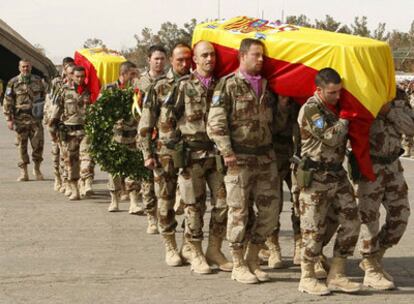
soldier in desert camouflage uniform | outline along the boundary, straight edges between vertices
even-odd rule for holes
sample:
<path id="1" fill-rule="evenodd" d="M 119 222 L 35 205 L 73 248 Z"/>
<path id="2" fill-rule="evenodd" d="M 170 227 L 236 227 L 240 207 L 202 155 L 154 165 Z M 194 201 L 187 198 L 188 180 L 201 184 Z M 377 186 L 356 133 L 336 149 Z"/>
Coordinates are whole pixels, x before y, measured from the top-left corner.
<path id="1" fill-rule="evenodd" d="M 68 66 L 74 64 L 74 60 L 69 57 L 65 57 L 62 62 L 62 75 L 55 77 L 51 82 L 50 90 L 46 97 L 43 122 L 48 129 L 50 136 L 52 140 L 51 145 L 51 150 L 54 173 L 55 178 L 54 187 L 54 191 L 60 191 L 60 189 L 63 185 L 63 179 L 66 179 L 65 174 L 61 168 L 64 168 L 63 162 L 60 151 L 60 146 L 58 138 L 57 129 L 53 127 L 48 127 L 50 121 L 50 117 L 52 113 L 53 105 L 53 100 L 57 95 L 61 88 L 67 81 L 67 77 L 71 75 L 67 75 L 65 70 Z"/>
<path id="2" fill-rule="evenodd" d="M 141 118 L 138 128 L 139 143 L 143 153 L 146 167 L 154 171 L 155 192 L 157 197 L 157 215 L 159 228 L 165 242 L 166 254 L 165 261 L 170 266 L 177 266 L 183 264 L 177 248 L 175 236 L 175 231 L 177 224 L 173 207 L 177 182 L 177 171 L 173 163 L 172 156 L 174 153 L 174 146 L 177 141 L 176 121 L 173 109 L 176 101 L 177 93 L 177 83 L 180 77 L 188 74 L 191 64 L 191 48 L 185 44 L 179 43 L 173 48 L 170 60 L 172 68 L 165 77 L 159 78 L 150 88 L 144 99 L 143 109 Z"/>
<path id="3" fill-rule="evenodd" d="M 36 117 L 34 109 L 44 111 L 38 107 L 43 108 L 45 97 L 45 88 L 40 77 L 31 74 L 32 65 L 28 60 L 23 59 L 19 61 L 19 68 L 20 74 L 9 81 L 5 93 L 3 108 L 8 128 L 16 131 L 19 154 L 19 160 L 18 165 L 22 171 L 17 181 L 26 181 L 29 179 L 27 169 L 27 165 L 30 163 L 28 153 L 28 141 L 30 141 L 32 148 L 32 159 L 34 163 L 34 168 L 33 172 L 37 180 L 43 180 L 43 176 L 40 170 L 40 165 L 43 159 L 44 136 L 41 116 Z"/>
<path id="4" fill-rule="evenodd" d="M 148 70 L 142 74 L 137 82 L 137 85 L 144 99 L 150 88 L 157 80 L 165 75 L 165 66 L 167 55 L 167 53 L 164 47 L 159 45 L 154 45 L 149 48 L 148 53 Z M 148 224 L 147 233 L 158 233 L 156 212 L 157 206 L 157 201 L 154 190 L 154 179 L 152 174 L 148 180 L 140 182 L 144 208 L 147 215 Z M 139 142 L 136 146 L 140 147 Z"/>
<path id="5" fill-rule="evenodd" d="M 297 171 L 297 177 L 298 183 L 301 187 L 300 196 L 300 221 L 303 244 L 301 266 L 302 273 L 299 287 L 300 291 L 318 295 L 328 294 L 332 290 L 340 290 L 346 292 L 354 292 L 360 290 L 360 284 L 351 282 L 346 276 L 345 272 L 346 258 L 353 254 L 354 248 L 358 238 L 360 223 L 356 204 L 352 187 L 342 166 L 345 155 L 348 129 L 348 121 L 344 111 L 338 113 L 337 105 L 342 89 L 341 78 L 335 70 L 326 68 L 318 72 L 315 81 L 317 88 L 314 96 L 309 99 L 302 107 L 299 113 L 298 122 L 300 127 L 302 160 Z M 327 280 L 328 287 L 322 282 L 318 281 L 315 275 L 314 266 L 320 256 L 325 232 L 327 228 L 326 218 L 330 207 L 337 211 L 339 227 L 334 249 L 334 256 Z"/>
<path id="6" fill-rule="evenodd" d="M 267 88 L 267 81 L 260 76 L 263 63 L 264 47 L 263 42 L 253 39 L 244 39 L 241 43 L 239 53 L 240 63 L 239 70 L 221 79 L 214 93 L 208 119 L 207 131 L 210 138 L 214 141 L 223 157 L 225 164 L 228 168 L 224 180 L 227 192 L 228 215 L 227 238 L 230 244 L 233 261 L 232 279 L 242 283 L 253 283 L 270 280 L 268 274 L 260 269 L 258 254 L 266 239 L 275 228 L 278 221 L 280 198 L 278 174 L 276 159 L 272 144 L 272 138 L 277 130 L 285 126 L 287 117 L 285 109 L 278 109 L 274 97 Z M 246 229 L 249 224 L 249 215 L 252 211 L 251 204 L 255 204 L 258 210 L 248 243 L 245 259 L 243 248 L 246 241 Z"/>
<path id="7" fill-rule="evenodd" d="M 108 182 L 108 186 L 111 196 L 111 203 L 107 210 L 110 212 L 119 211 L 119 204 L 122 187 L 122 183 L 123 181 L 130 200 L 129 214 L 143 214 L 143 208 L 139 208 L 138 195 L 140 188 L 140 183 L 132 178 L 109 174 Z M 114 135 L 113 139 L 116 143 L 127 145 L 129 149 L 136 150 L 137 121 L 132 117 L 127 121 L 122 119 L 116 122 L 113 129 L 114 131 Z M 120 89 L 128 89 L 132 86 L 132 82 L 138 77 L 138 71 L 136 65 L 131 62 L 127 61 L 121 64 L 119 68 L 119 79 L 115 82 L 103 86 L 102 91 Z"/>
<path id="8" fill-rule="evenodd" d="M 279 211 L 281 212 L 283 208 L 283 181 L 285 181 L 290 191 L 292 191 L 292 181 L 291 162 L 294 152 L 293 134 L 294 130 L 298 130 L 297 122 L 297 118 L 299 107 L 295 102 L 287 97 L 279 95 L 278 98 L 278 103 L 283 103 L 288 110 L 288 118 L 286 127 L 273 137 L 273 141 L 279 173 L 279 185 L 281 201 L 281 206 Z M 279 243 L 279 238 L 280 224 L 278 223 L 276 228 L 272 235 L 267 238 L 266 245 L 269 249 L 268 264 L 269 268 L 281 268 L 283 265 L 281 253 L 281 249 Z M 300 229 L 298 213 L 294 213 L 296 208 L 292 207 L 292 213 L 291 217 L 294 234 L 295 256 L 294 260 L 297 262 L 298 257 L 300 254 Z M 294 203 L 294 198 L 292 193 L 291 198 L 292 203 Z"/>
<path id="9" fill-rule="evenodd" d="M 214 47 L 209 42 L 199 41 L 194 48 L 194 60 L 197 69 L 187 77 L 183 77 L 180 83 L 176 106 L 177 128 L 181 134 L 178 155 L 183 162 L 180 166 L 178 181 L 182 200 L 184 204 L 185 224 L 184 238 L 189 245 L 189 250 L 182 252 L 184 258 L 190 261 L 192 270 L 197 273 L 211 273 L 211 269 L 207 263 L 206 257 L 210 263 L 218 265 L 222 271 L 232 271 L 232 265 L 224 256 L 220 249 L 226 232 L 227 214 L 226 195 L 222 172 L 217 169 L 216 158 L 217 154 L 212 141 L 208 138 L 206 129 L 207 118 L 216 81 L 213 76 L 216 60 Z M 207 196 L 206 183 L 210 190 L 212 208 L 211 212 L 208 249 L 205 257 L 203 252 L 201 243 L 203 239 L 203 219 L 206 208 L 206 200 Z"/>
<path id="10" fill-rule="evenodd" d="M 410 208 L 408 198 L 408 188 L 403 173 L 403 169 L 399 159 L 401 152 L 401 135 L 414 136 L 414 112 L 403 99 L 405 93 L 400 91 L 395 100 L 383 106 L 370 129 L 370 153 L 374 171 L 377 177 L 375 181 L 369 181 L 363 178 L 358 183 L 357 191 L 359 212 L 361 219 L 361 253 L 364 259 L 360 265 L 365 271 L 364 284 L 365 285 L 381 290 L 394 288 L 393 278 L 382 269 L 382 258 L 386 250 L 398 243 L 405 231 L 410 213 Z M 386 211 L 386 217 L 384 225 L 380 228 L 379 223 L 380 213 L 379 209 L 382 204 Z"/>
<path id="11" fill-rule="evenodd" d="M 59 126 L 60 130 L 59 132 L 62 143 L 62 151 L 67 172 L 70 191 L 69 200 L 79 200 L 80 197 L 78 185 L 78 181 L 81 177 L 80 170 L 81 165 L 80 154 L 80 147 L 82 142 L 86 140 L 84 128 L 86 108 L 90 103 L 90 93 L 84 82 L 85 78 L 85 68 L 76 65 L 73 70 L 73 76 L 72 81 L 63 86 L 59 95 L 56 99 L 56 103 L 53 105 L 53 109 L 51 117 L 50 126 Z"/>

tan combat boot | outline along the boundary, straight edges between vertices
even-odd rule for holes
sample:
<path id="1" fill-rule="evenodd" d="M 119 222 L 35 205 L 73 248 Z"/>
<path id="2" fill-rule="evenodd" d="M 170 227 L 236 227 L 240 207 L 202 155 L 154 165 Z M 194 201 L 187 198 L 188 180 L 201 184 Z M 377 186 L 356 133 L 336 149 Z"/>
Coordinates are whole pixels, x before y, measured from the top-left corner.
<path id="1" fill-rule="evenodd" d="M 222 252 L 221 251 L 222 243 L 223 239 L 219 237 L 215 236 L 210 233 L 208 240 L 208 245 L 205 257 L 210 265 L 217 265 L 218 267 L 221 271 L 230 272 L 233 270 L 233 264 L 228 260 L 226 258 Z"/>
<path id="2" fill-rule="evenodd" d="M 246 256 L 246 262 L 250 270 L 257 278 L 260 282 L 270 281 L 270 278 L 268 274 L 262 270 L 261 271 L 260 264 L 258 254 L 261 247 L 261 245 L 249 242 L 247 248 L 245 256 Z"/>
<path id="3" fill-rule="evenodd" d="M 370 256 L 363 259 L 361 263 L 363 268 L 365 272 L 363 283 L 364 286 L 371 287 L 377 290 L 390 290 L 396 288 L 393 282 L 387 279 L 381 269 L 381 267 L 378 262 L 377 257 L 373 256 Z"/>
<path id="4" fill-rule="evenodd" d="M 387 280 L 394 282 L 394 278 L 386 271 L 385 270 L 383 264 L 383 257 L 385 253 L 386 249 L 386 248 L 381 247 L 378 252 L 377 254 L 377 258 L 378 262 L 381 267 L 382 272 Z"/>
<path id="5" fill-rule="evenodd" d="M 17 181 L 28 181 L 29 179 L 28 175 L 27 164 L 24 164 L 20 169 L 20 175 L 17 179 Z"/>
<path id="6" fill-rule="evenodd" d="M 237 249 L 233 249 L 231 250 L 233 261 L 233 268 L 232 272 L 231 279 L 241 283 L 250 284 L 258 283 L 258 280 L 256 276 L 250 272 L 249 267 L 247 266 L 243 256 L 243 250 L 244 249 L 241 248 Z"/>
<path id="7" fill-rule="evenodd" d="M 191 261 L 193 257 L 193 251 L 191 246 L 188 240 L 184 237 L 183 238 L 183 243 L 180 252 L 180 254 L 182 258 L 183 263 L 186 263 L 191 264 Z"/>
<path id="8" fill-rule="evenodd" d="M 317 279 L 326 279 L 328 275 L 328 271 L 326 267 L 325 269 L 325 264 L 324 259 L 326 258 L 322 255 L 321 255 L 318 261 L 314 264 L 315 269 L 315 275 Z"/>
<path id="9" fill-rule="evenodd" d="M 68 183 L 67 178 L 63 178 L 62 184 L 59 190 L 60 193 L 64 194 L 66 190 L 67 187 L 68 189 Z"/>
<path id="10" fill-rule="evenodd" d="M 171 234 L 169 235 L 163 235 L 165 246 L 166 253 L 165 258 L 166 264 L 173 267 L 182 265 L 182 261 L 177 249 L 175 234 Z"/>
<path id="11" fill-rule="evenodd" d="M 345 273 L 346 263 L 346 258 L 338 257 L 334 257 L 331 264 L 329 273 L 327 279 L 327 285 L 329 290 L 334 291 L 340 291 L 348 293 L 352 293 L 357 292 L 361 290 L 361 284 L 353 282 L 347 277 Z"/>
<path id="12" fill-rule="evenodd" d="M 84 187 L 83 192 L 86 197 L 90 196 L 94 194 L 92 187 L 93 182 L 93 178 L 91 177 L 89 177 L 84 180 Z"/>
<path id="13" fill-rule="evenodd" d="M 207 262 L 202 249 L 201 242 L 202 241 L 188 241 L 190 245 L 193 255 L 191 261 L 190 260 L 191 266 L 191 270 L 196 273 L 201 274 L 210 274 L 212 271 Z"/>
<path id="14" fill-rule="evenodd" d="M 54 179 L 54 191 L 59 192 L 61 187 L 62 187 L 62 181 L 61 176 L 59 172 L 60 171 L 55 171 L 54 174 L 55 178 Z"/>
<path id="15" fill-rule="evenodd" d="M 148 225 L 147 228 L 146 233 L 149 234 L 159 234 L 157 222 L 157 217 L 153 214 L 148 213 L 147 216 Z"/>
<path id="16" fill-rule="evenodd" d="M 40 168 L 40 163 L 42 162 L 35 162 L 34 164 L 33 173 L 34 177 L 35 175 L 36 180 L 40 181 L 44 180 L 43 174 L 41 173 Z"/>
<path id="17" fill-rule="evenodd" d="M 315 263 L 304 259 L 301 259 L 301 277 L 298 289 L 300 292 L 307 293 L 313 295 L 317 295 L 321 296 L 331 294 L 325 283 L 318 281 L 315 275 Z"/>
<path id="18" fill-rule="evenodd" d="M 278 235 L 272 235 L 267 238 L 266 243 L 267 247 L 269 248 L 269 252 L 270 254 L 268 260 L 268 267 L 274 269 L 278 269 L 282 268 L 283 265 L 281 253 L 279 242 Z"/>
<path id="19" fill-rule="evenodd" d="M 70 183 L 70 182 L 68 179 L 66 182 L 64 195 L 67 197 L 70 197 L 71 195 L 72 189 Z"/>
<path id="20" fill-rule="evenodd" d="M 134 190 L 129 192 L 130 204 L 129 210 L 129 214 L 140 215 L 144 215 L 144 209 L 142 205 L 139 201 L 138 191 Z"/>
<path id="21" fill-rule="evenodd" d="M 69 200 L 73 201 L 74 200 L 79 200 L 80 198 L 79 190 L 78 185 L 78 181 L 69 181 L 70 187 L 71 189 L 71 193 L 69 197 Z"/>
<path id="22" fill-rule="evenodd" d="M 295 265 L 300 265 L 301 263 L 301 243 L 302 239 L 301 238 L 301 234 L 295 234 L 294 237 L 294 246 L 293 263 Z"/>
<path id="23" fill-rule="evenodd" d="M 110 191 L 111 198 L 111 202 L 108 208 L 108 211 L 111 212 L 115 212 L 119 211 L 120 192 L 121 191 Z"/>

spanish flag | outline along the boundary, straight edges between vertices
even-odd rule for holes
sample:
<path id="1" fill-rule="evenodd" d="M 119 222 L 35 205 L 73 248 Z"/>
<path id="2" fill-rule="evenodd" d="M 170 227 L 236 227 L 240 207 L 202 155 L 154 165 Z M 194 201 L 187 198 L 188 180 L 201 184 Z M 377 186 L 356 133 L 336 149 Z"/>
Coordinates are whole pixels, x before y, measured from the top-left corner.
<path id="1" fill-rule="evenodd" d="M 340 102 L 340 107 L 349 113 L 355 115 L 350 124 L 349 135 L 354 153 L 358 162 L 361 173 L 370 180 L 375 180 L 369 153 L 369 143 L 368 139 L 370 126 L 383 105 L 394 98 L 396 89 L 394 65 L 391 50 L 387 43 L 371 39 L 350 35 L 284 24 L 241 16 L 229 20 L 203 23 L 196 26 L 193 36 L 193 45 L 202 40 L 210 41 L 215 47 L 217 54 L 217 67 L 216 76 L 220 77 L 236 70 L 239 64 L 237 55 L 241 40 L 245 38 L 261 39 L 266 48 L 263 76 L 269 80 L 270 88 L 275 92 L 282 95 L 292 97 L 299 103 L 305 102 L 315 91 L 314 79 L 318 71 L 326 67 L 332 67 L 342 76 L 344 88 Z"/>
<path id="2" fill-rule="evenodd" d="M 119 76 L 119 66 L 127 60 L 121 55 L 118 52 L 104 48 L 92 48 L 88 49 L 76 50 L 74 58 L 76 64 L 84 67 L 86 71 L 86 83 L 91 93 L 92 103 L 96 100 L 99 94 L 101 86 L 113 82 L 117 80 Z"/>

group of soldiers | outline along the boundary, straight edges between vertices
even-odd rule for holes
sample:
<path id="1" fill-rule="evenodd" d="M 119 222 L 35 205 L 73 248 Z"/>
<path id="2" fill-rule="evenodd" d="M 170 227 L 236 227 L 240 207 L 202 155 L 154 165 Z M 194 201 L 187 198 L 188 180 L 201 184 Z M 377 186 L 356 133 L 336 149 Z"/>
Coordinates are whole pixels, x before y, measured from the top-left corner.
<path id="1" fill-rule="evenodd" d="M 114 140 L 142 152 L 145 166 L 154 174 L 149 180 L 139 181 L 127 176 L 110 176 L 108 185 L 111 195 L 110 212 L 118 210 L 123 191 L 129 194 L 131 214 L 147 214 L 149 234 L 161 233 L 165 246 L 165 263 L 171 267 L 189 263 L 194 273 L 211 274 L 214 264 L 222 271 L 231 272 L 231 278 L 241 283 L 256 283 L 270 280 L 269 274 L 260 267 L 265 260 L 271 269 L 283 267 L 279 241 L 279 218 L 283 203 L 283 180 L 287 184 L 292 195 L 292 225 L 294 233 L 294 264 L 301 265 L 300 291 L 316 295 L 326 295 L 333 291 L 358 292 L 362 284 L 353 282 L 346 276 L 346 259 L 353 254 L 360 234 L 362 259 L 360 266 L 364 273 L 363 285 L 379 290 L 394 289 L 394 278 L 383 269 L 382 259 L 387 249 L 398 243 L 405 230 L 410 212 L 407 186 L 400 161 L 402 135 L 414 137 L 414 115 L 404 93 L 399 91 L 396 99 L 384 105 L 370 129 L 370 153 L 376 180 L 372 181 L 362 177 L 351 182 L 343 166 L 348 144 L 348 126 L 353 117 L 338 106 L 343 84 L 340 75 L 331 68 L 321 69 L 315 77 L 316 93 L 301 107 L 288 96 L 275 95 L 270 90 L 266 79 L 261 77 L 265 48 L 260 40 L 248 38 L 241 41 L 239 52 L 239 69 L 217 80 L 214 76 L 216 65 L 216 54 L 213 44 L 201 40 L 193 48 L 183 43 L 176 43 L 169 57 L 171 69 L 164 75 L 168 52 L 161 46 L 150 47 L 148 54 L 149 70 L 140 76 L 135 64 L 128 62 L 121 64 L 118 82 L 104 86 L 104 90 L 137 87 L 144 95 L 140 119 L 120 120 L 114 124 Z M 90 94 L 84 83 L 85 71 L 67 58 L 63 65 L 64 75 L 52 83 L 48 96 L 49 105 L 45 106 L 45 122 L 52 137 L 55 177 L 55 190 L 65 192 L 72 201 L 92 191 L 93 162 L 88 156 L 88 139 L 84 132 L 85 110 L 90 104 Z M 37 101 L 44 97 L 45 91 L 38 78 L 30 73 L 30 63 L 22 59 L 19 66 L 21 74 L 10 81 L 5 92 L 4 112 L 10 129 L 15 129 L 19 141 L 21 180 L 27 180 L 27 139 L 31 140 L 36 179 L 42 179 L 39 169 L 43 146 L 43 127 L 32 111 Z M 178 249 L 176 238 L 176 200 L 184 212 L 184 234 L 182 247 Z M 211 205 L 207 250 L 203 252 L 204 218 L 207 207 L 207 195 Z M 322 249 L 335 235 L 333 257 L 329 263 Z M 229 242 L 231 259 L 227 259 L 221 250 L 224 239 Z M 381 204 L 387 212 L 385 224 L 380 228 L 379 219 Z M 142 193 L 142 207 L 139 202 L 138 193 Z"/>

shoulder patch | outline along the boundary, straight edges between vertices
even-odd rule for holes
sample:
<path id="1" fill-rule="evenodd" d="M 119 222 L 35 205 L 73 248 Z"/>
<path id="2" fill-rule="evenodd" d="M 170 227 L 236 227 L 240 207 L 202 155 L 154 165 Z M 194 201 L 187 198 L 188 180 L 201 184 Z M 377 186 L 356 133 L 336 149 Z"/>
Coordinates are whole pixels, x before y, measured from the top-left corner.
<path id="1" fill-rule="evenodd" d="M 6 91 L 5 92 L 5 96 L 9 96 L 8 97 L 12 96 L 12 88 L 11 87 L 7 87 Z"/>
<path id="2" fill-rule="evenodd" d="M 219 105 L 221 100 L 220 92 L 216 93 L 215 92 L 212 98 L 212 105 L 215 106 Z"/>
<path id="3" fill-rule="evenodd" d="M 314 114 L 316 115 L 313 115 L 311 119 L 316 128 L 321 129 L 323 129 L 325 124 L 324 118 L 318 114 Z"/>

